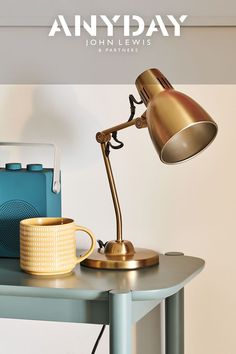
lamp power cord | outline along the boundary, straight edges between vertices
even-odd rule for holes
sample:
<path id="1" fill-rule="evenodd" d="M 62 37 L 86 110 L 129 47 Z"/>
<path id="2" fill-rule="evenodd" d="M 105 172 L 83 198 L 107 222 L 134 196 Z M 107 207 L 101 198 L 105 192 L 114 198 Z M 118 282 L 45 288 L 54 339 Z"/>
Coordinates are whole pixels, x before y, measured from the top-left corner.
<path id="1" fill-rule="evenodd" d="M 106 325 L 103 325 L 100 331 L 95 343 L 93 348 L 91 354 L 95 354 L 96 351 L 99 343 L 105 330 Z M 106 242 L 105 244 L 102 240 L 98 239 L 100 240 L 97 240 L 97 242 L 99 246 L 100 249 L 105 248 L 106 244 Z"/>
<path id="2" fill-rule="evenodd" d="M 106 325 L 103 325 L 101 331 L 100 331 L 96 341 L 92 350 L 91 354 L 95 354 L 96 351 L 101 338 L 104 332 Z"/>
<path id="3" fill-rule="evenodd" d="M 110 153 L 110 150 L 111 148 L 116 150 L 122 148 L 124 145 L 124 143 L 120 141 L 117 137 L 117 131 L 116 131 L 112 133 L 112 138 L 117 144 L 115 145 L 109 141 L 110 142 L 107 142 L 105 149 L 106 156 L 108 157 Z M 142 104 L 143 102 L 142 100 L 138 102 L 132 94 L 130 96 L 129 94 L 130 111 L 130 115 L 128 121 L 129 123 L 134 118 L 136 110 L 136 105 Z"/>

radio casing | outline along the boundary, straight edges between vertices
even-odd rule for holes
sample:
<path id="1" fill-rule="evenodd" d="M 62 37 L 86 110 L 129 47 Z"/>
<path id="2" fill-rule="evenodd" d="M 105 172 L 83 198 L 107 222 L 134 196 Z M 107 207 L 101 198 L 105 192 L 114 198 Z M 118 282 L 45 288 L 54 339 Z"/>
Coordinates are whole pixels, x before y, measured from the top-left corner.
<path id="1" fill-rule="evenodd" d="M 35 164 L 27 165 L 27 168 L 21 168 L 20 164 L 6 164 L 6 168 L 0 168 L 0 257 L 20 257 L 19 234 L 19 224 L 22 219 L 37 217 L 61 217 L 61 191 L 56 194 L 53 190 L 53 176 L 54 170 L 50 168 L 44 168 L 39 164 Z"/>

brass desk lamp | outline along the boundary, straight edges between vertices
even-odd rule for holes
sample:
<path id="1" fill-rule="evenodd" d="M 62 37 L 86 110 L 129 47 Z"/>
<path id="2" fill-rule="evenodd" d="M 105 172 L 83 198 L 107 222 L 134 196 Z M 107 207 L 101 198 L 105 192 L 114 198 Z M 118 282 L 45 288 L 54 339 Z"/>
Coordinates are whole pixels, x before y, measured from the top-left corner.
<path id="1" fill-rule="evenodd" d="M 108 241 L 105 245 L 105 247 L 101 247 L 85 260 L 81 263 L 88 267 L 104 269 L 135 269 L 158 264 L 159 258 L 158 253 L 152 250 L 135 248 L 131 242 L 127 240 L 123 240 L 122 233 L 122 217 L 116 188 L 109 157 L 109 147 L 118 148 L 124 146 L 117 138 L 117 131 L 133 126 L 139 129 L 147 127 L 153 143 L 162 162 L 169 164 L 175 164 L 189 159 L 196 155 L 207 147 L 213 140 L 217 133 L 217 125 L 203 108 L 191 98 L 184 94 L 175 90 L 164 75 L 158 69 L 150 69 L 143 72 L 136 80 L 136 85 L 142 101 L 138 103 L 134 98 L 131 100 L 131 117 L 129 121 L 98 133 L 97 132 L 96 139 L 100 143 L 104 160 L 114 206 L 116 217 L 117 235 L 116 240 Z M 146 112 L 140 117 L 133 119 L 135 109 L 134 102 L 137 104 L 143 102 L 147 108 Z M 119 145 L 114 147 L 110 141 L 113 138 Z"/>

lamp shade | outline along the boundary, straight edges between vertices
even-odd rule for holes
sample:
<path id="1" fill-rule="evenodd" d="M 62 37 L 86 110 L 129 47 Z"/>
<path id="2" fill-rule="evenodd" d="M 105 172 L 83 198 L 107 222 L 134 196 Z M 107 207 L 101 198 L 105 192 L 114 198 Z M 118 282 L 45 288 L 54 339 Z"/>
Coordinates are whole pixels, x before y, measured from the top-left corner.
<path id="1" fill-rule="evenodd" d="M 217 133 L 217 125 L 205 110 L 195 101 L 183 93 L 176 91 L 160 71 L 156 69 L 150 69 L 141 74 L 136 81 L 136 85 L 143 101 L 147 107 L 146 116 L 149 132 L 154 145 L 163 163 L 172 164 L 177 163 L 188 159 L 194 156 L 207 147 L 213 140 Z"/>

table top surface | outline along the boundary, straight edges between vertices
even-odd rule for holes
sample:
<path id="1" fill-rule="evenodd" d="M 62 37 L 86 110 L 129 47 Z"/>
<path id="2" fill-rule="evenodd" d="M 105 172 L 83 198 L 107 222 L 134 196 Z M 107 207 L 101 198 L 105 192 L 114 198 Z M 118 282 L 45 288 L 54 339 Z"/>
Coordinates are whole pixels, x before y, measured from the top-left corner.
<path id="1" fill-rule="evenodd" d="M 107 300 L 110 290 L 123 292 L 132 291 L 132 296 L 133 300 L 141 300 L 162 299 L 175 293 L 182 288 L 204 268 L 204 261 L 200 258 L 185 256 L 168 256 L 160 255 L 160 261 L 159 265 L 137 270 L 100 270 L 83 267 L 78 265 L 72 273 L 66 276 L 46 277 L 33 276 L 25 273 L 19 268 L 19 259 L 0 259 L 0 295 L 54 298 L 80 299 L 93 300 Z"/>

